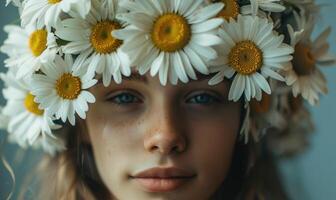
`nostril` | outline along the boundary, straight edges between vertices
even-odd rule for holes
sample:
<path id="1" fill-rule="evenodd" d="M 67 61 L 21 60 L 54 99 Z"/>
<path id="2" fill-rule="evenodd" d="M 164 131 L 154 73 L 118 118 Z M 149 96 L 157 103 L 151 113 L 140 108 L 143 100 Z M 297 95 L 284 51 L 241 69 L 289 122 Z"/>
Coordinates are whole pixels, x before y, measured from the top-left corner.
<path id="1" fill-rule="evenodd" d="M 159 153 L 164 154 L 170 154 L 179 153 L 183 151 L 183 147 L 178 145 L 171 146 L 167 145 L 168 146 L 161 145 L 163 146 L 158 145 L 154 145 L 150 148 L 150 152 L 160 151 L 159 152 Z"/>
<path id="2" fill-rule="evenodd" d="M 175 146 L 172 148 L 172 152 L 177 153 L 178 153 L 182 150 L 179 149 L 182 149 L 178 147 L 180 146 Z"/>
<path id="3" fill-rule="evenodd" d="M 181 131 L 174 130 L 170 128 L 158 131 L 153 131 L 153 130 L 149 132 L 144 137 L 144 147 L 147 151 L 152 153 L 156 153 L 156 151 L 161 154 L 174 154 L 182 152 L 186 147 L 187 138 L 186 137 Z M 163 129 L 162 126 L 160 127 Z M 164 126 L 167 127 L 169 126 Z"/>
<path id="4" fill-rule="evenodd" d="M 157 146 L 152 146 L 150 150 L 152 152 L 158 150 L 160 148 Z"/>

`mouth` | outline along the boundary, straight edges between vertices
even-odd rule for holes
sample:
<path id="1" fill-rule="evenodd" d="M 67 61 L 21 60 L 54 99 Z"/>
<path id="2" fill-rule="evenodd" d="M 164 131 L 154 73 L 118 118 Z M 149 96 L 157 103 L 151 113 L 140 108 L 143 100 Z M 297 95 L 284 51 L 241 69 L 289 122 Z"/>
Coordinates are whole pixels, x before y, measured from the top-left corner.
<path id="1" fill-rule="evenodd" d="M 192 177 L 181 177 L 177 178 L 133 178 L 138 184 L 148 192 L 167 192 L 172 191 L 184 185 L 189 182 L 194 178 Z"/>
<path id="2" fill-rule="evenodd" d="M 172 167 L 166 168 L 160 168 L 156 167 L 158 168 L 152 168 L 141 172 L 129 177 L 142 187 L 146 192 L 167 192 L 175 190 L 181 187 L 194 179 L 196 176 L 195 174 L 189 171 L 179 168 Z"/>

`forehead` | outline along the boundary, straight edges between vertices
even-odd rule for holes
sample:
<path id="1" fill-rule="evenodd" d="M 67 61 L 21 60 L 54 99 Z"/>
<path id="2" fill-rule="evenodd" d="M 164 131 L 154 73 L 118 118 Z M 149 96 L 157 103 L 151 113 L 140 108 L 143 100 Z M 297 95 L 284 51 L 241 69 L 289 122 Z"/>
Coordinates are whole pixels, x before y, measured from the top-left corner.
<path id="1" fill-rule="evenodd" d="M 122 76 L 122 84 L 125 82 L 131 82 L 129 81 L 136 82 L 140 82 L 146 84 L 160 84 L 161 86 L 158 76 L 156 76 L 152 77 L 149 73 L 142 75 L 140 74 L 136 71 L 132 71 L 131 75 L 129 76 Z M 211 74 L 205 75 L 206 74 L 196 73 L 196 75 L 197 79 L 193 80 L 194 79 L 190 79 L 188 83 L 186 83 L 178 82 L 177 86 L 181 86 L 186 85 L 193 83 L 206 82 L 206 83 L 215 75 Z M 96 75 L 96 79 L 98 80 L 98 84 L 102 84 L 102 76 L 100 75 Z M 167 84 L 168 85 L 170 85 L 169 80 Z M 113 82 L 113 80 L 111 84 L 115 84 Z"/>

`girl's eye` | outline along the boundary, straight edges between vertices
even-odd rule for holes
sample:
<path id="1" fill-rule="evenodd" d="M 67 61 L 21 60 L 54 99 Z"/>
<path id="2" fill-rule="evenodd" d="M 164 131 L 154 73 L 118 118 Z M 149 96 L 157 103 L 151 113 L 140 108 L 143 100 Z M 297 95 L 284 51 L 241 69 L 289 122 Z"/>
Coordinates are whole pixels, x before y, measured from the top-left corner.
<path id="1" fill-rule="evenodd" d="M 220 98 L 214 95 L 206 93 L 200 93 L 202 94 L 198 94 L 193 96 L 187 100 L 187 103 L 197 104 L 208 105 L 206 104 L 216 103 L 220 102 Z"/>
<path id="2" fill-rule="evenodd" d="M 127 104 L 138 103 L 142 101 L 139 98 L 132 94 L 128 92 L 123 92 L 110 98 L 108 98 L 108 101 L 112 101 L 113 103 L 121 105 L 123 104 Z"/>

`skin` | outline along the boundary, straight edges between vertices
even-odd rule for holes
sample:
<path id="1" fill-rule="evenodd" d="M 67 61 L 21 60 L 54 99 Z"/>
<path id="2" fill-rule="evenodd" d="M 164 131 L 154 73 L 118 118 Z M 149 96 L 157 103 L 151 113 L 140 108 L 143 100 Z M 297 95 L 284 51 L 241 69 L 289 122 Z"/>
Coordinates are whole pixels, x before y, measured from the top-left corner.
<path id="1" fill-rule="evenodd" d="M 210 199 L 224 181 L 230 166 L 234 147 L 239 130 L 240 110 L 240 103 L 231 102 L 227 100 L 229 88 L 229 83 L 225 81 L 215 86 L 208 86 L 208 77 L 204 76 L 198 80 L 184 84 L 180 83 L 176 86 L 170 85 L 162 86 L 157 78 L 148 75 L 144 76 L 133 74 L 130 78 L 126 78 L 120 85 L 113 83 L 107 88 L 100 83 L 90 89 L 96 98 L 96 103 L 92 104 L 87 114 L 86 125 L 89 138 L 88 142 L 92 145 L 98 171 L 104 183 L 114 197 L 121 200 L 135 199 L 142 200 L 157 200 Z M 195 174 L 195 177 L 182 186 L 175 190 L 167 192 L 148 192 L 129 176 L 141 171 L 153 167 L 173 166 L 185 169 Z"/>

